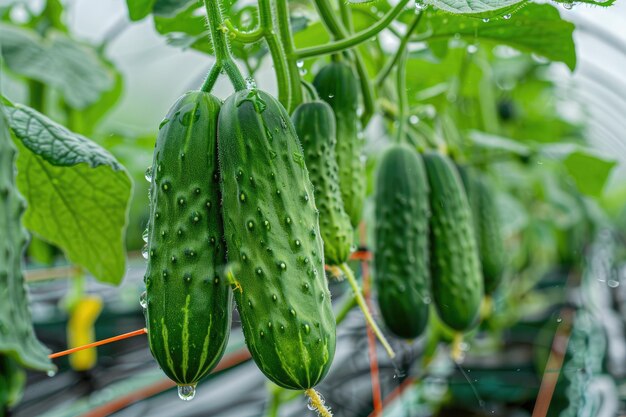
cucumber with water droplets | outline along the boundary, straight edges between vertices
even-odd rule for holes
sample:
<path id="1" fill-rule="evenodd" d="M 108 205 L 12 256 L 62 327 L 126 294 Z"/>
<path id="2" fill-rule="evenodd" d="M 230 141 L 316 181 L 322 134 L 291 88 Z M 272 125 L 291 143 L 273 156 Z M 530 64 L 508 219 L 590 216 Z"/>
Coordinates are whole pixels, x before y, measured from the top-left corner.
<path id="1" fill-rule="evenodd" d="M 299 139 L 303 147 L 305 159 L 311 181 L 314 187 L 315 201 L 320 211 L 320 228 L 323 239 L 325 260 L 328 265 L 339 265 L 347 261 L 350 255 L 353 242 L 353 232 L 349 217 L 345 211 L 339 185 L 338 168 L 335 155 L 336 137 L 335 117 L 331 107 L 326 103 L 320 100 L 314 100 L 298 106 L 292 115 L 292 119 Z"/>
<path id="2" fill-rule="evenodd" d="M 319 383 L 329 370 L 335 351 L 335 322 L 324 272 L 324 255 L 312 185 L 309 178 L 302 149 L 288 114 L 281 104 L 271 96 L 259 90 L 242 90 L 232 95 L 223 104 L 219 118 L 219 149 L 225 235 L 236 300 L 247 345 L 256 364 L 267 377 L 280 386 L 290 389 L 309 389 Z"/>
<path id="3" fill-rule="evenodd" d="M 458 172 L 448 157 L 436 152 L 429 152 L 423 155 L 430 187 L 431 224 L 431 286 L 434 302 L 441 320 L 452 329 L 459 331 L 466 331 L 476 324 L 483 296 L 483 281 L 470 206 Z"/>
<path id="4" fill-rule="evenodd" d="M 167 376 L 181 386 L 193 386 L 215 366 L 223 354 L 229 337 L 232 308 L 232 293 L 225 279 L 219 276 L 225 264 L 225 251 L 220 203 L 217 151 L 217 121 L 220 108 L 220 101 L 209 93 L 194 91 L 185 94 L 172 106 L 160 128 L 154 152 L 150 192 L 151 198 L 147 248 L 148 266 L 145 277 L 146 289 L 146 320 L 151 352 Z"/>
<path id="5" fill-rule="evenodd" d="M 360 89 L 358 79 L 350 66 L 343 62 L 332 62 L 321 69 L 314 79 L 314 85 L 321 99 L 327 102 L 332 108 L 335 114 L 337 131 L 337 139 L 336 154 L 339 171 L 339 179 L 341 192 L 345 210 L 350 217 L 352 225 L 356 227 L 361 219 L 365 194 L 365 180 L 366 176 L 362 150 L 364 142 L 360 133 L 360 122 L 358 114 L 359 96 Z"/>
<path id="6" fill-rule="evenodd" d="M 375 238 L 375 281 L 378 297 L 378 304 L 386 326 L 399 337 L 410 339 L 417 337 L 422 333 L 428 320 L 430 298 L 429 245 L 429 188 L 423 161 L 415 150 L 405 145 L 394 145 L 383 155 L 377 174 L 375 194 L 375 213 L 376 217 Z"/>

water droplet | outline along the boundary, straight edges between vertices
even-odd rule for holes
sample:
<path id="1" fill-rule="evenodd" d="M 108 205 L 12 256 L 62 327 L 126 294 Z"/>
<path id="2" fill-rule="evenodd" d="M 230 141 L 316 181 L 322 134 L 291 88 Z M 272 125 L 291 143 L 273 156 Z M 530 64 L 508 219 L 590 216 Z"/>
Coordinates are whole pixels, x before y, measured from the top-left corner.
<path id="1" fill-rule="evenodd" d="M 275 303 L 277 300 L 277 295 L 275 294 L 272 295 L 272 299 Z"/>
<path id="2" fill-rule="evenodd" d="M 149 256 L 148 246 L 146 245 L 144 245 L 141 252 L 142 253 L 142 257 L 147 260 Z"/>
<path id="3" fill-rule="evenodd" d="M 559 323 L 561 323 L 563 319 L 561 317 L 557 318 L 556 322 L 557 321 Z"/>
<path id="4" fill-rule="evenodd" d="M 328 93 L 328 98 L 332 99 L 333 98 L 336 96 L 332 93 L 330 93 L 329 95 Z"/>
<path id="5" fill-rule="evenodd" d="M 574 6 L 574 4 L 572 3 L 563 3 L 563 7 L 567 10 L 572 10 Z"/>
<path id="6" fill-rule="evenodd" d="M 56 371 L 52 370 L 48 370 L 47 372 L 47 376 L 50 377 L 54 377 L 56 375 Z"/>
<path id="7" fill-rule="evenodd" d="M 308 324 L 304 324 L 303 327 L 305 334 L 310 334 L 310 326 Z"/>
<path id="8" fill-rule="evenodd" d="M 255 80 L 254 81 L 253 77 L 250 76 L 245 79 L 247 89 L 252 90 L 256 89 L 257 87 Z"/>
<path id="9" fill-rule="evenodd" d="M 153 172 L 152 166 L 148 166 L 145 171 L 144 176 L 147 182 L 151 183 L 152 182 L 152 178 Z"/>
<path id="10" fill-rule="evenodd" d="M 248 230 L 253 230 L 254 228 L 254 222 L 250 220 L 250 221 L 247 222 L 247 226 Z"/>
<path id="11" fill-rule="evenodd" d="M 280 262 L 279 264 L 279 268 L 283 271 L 285 271 L 287 267 L 285 263 L 284 262 Z"/>
<path id="12" fill-rule="evenodd" d="M 476 45 L 472 44 L 471 44 L 467 46 L 467 50 L 468 54 L 474 54 L 478 51 L 478 47 Z"/>
<path id="13" fill-rule="evenodd" d="M 484 18 L 481 20 L 485 23 L 487 23 L 491 20 L 488 18 Z"/>
<path id="14" fill-rule="evenodd" d="M 504 21 L 505 20 L 507 20 L 511 19 L 512 15 L 511 14 L 507 14 L 503 16 Z"/>
<path id="15" fill-rule="evenodd" d="M 612 288 L 617 288 L 619 285 L 620 284 L 619 281 L 613 280 L 608 280 L 607 285 Z"/>
<path id="16" fill-rule="evenodd" d="M 420 119 L 419 118 L 417 115 L 412 115 L 409 117 L 409 121 L 412 125 L 416 125 L 418 124 Z"/>
<path id="17" fill-rule="evenodd" d="M 296 63 L 297 67 L 299 68 L 303 68 L 304 66 L 304 61 L 302 60 L 298 60 Z"/>
<path id="18" fill-rule="evenodd" d="M 301 245 L 301 244 L 300 240 L 296 239 L 295 242 L 296 247 L 300 247 Z"/>
<path id="19" fill-rule="evenodd" d="M 178 200 L 178 204 L 182 206 L 183 205 L 185 204 L 185 199 L 183 198 L 179 198 Z"/>
<path id="20" fill-rule="evenodd" d="M 161 187 L 163 191 L 168 191 L 170 187 L 169 182 L 164 182 Z"/>
<path id="21" fill-rule="evenodd" d="M 288 217 L 286 217 L 286 222 L 288 225 L 291 224 L 291 219 L 288 215 Z"/>
<path id="22" fill-rule="evenodd" d="M 139 300 L 140 306 L 144 309 L 146 309 L 148 304 L 147 301 L 147 295 L 146 291 L 143 291 L 140 296 Z"/>
<path id="23" fill-rule="evenodd" d="M 195 397 L 196 391 L 196 386 L 195 384 L 193 385 L 178 385 L 178 395 L 181 400 L 186 401 L 190 401 Z"/>
<path id="24" fill-rule="evenodd" d="M 142 237 L 143 241 L 147 243 L 148 242 L 149 234 L 148 228 L 146 228 L 142 234 Z"/>

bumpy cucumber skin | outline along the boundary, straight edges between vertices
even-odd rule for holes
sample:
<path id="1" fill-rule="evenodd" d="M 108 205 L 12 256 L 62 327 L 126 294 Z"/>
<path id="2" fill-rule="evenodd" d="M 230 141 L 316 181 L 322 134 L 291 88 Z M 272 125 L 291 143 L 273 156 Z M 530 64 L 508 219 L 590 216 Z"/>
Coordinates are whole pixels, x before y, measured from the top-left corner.
<path id="1" fill-rule="evenodd" d="M 219 119 L 219 151 L 225 233 L 229 263 L 234 263 L 235 297 L 247 345 L 257 365 L 268 378 L 280 386 L 290 389 L 307 389 L 316 385 L 328 372 L 335 350 L 336 329 L 324 269 L 323 245 L 318 223 L 318 213 L 301 146 L 288 114 L 278 101 L 261 90 L 243 90 L 231 95 L 223 105 Z"/>
<path id="2" fill-rule="evenodd" d="M 22 225 L 21 220 L 25 207 L 25 203 L 16 186 L 16 174 L 14 162 L 16 153 L 2 105 L 0 101 L 0 230 L 2 234 L 0 241 L 0 353 L 11 357 L 22 367 L 42 371 L 52 371 L 56 369 L 48 357 L 49 352 L 36 338 L 32 325 L 32 320 L 29 308 L 27 291 L 25 285 L 22 269 L 23 252 L 27 242 L 27 233 Z"/>
<path id="3" fill-rule="evenodd" d="M 386 326 L 397 336 L 408 339 L 413 339 L 422 333 L 428 321 L 430 297 L 429 246 L 429 203 L 428 199 L 429 189 L 423 162 L 416 150 L 404 145 L 393 145 L 383 156 L 378 169 L 375 194 L 376 213 L 375 244 L 375 283 L 377 291 L 379 307 Z"/>
<path id="4" fill-rule="evenodd" d="M 359 102 L 359 82 L 351 67 L 344 62 L 332 62 L 321 69 L 314 79 L 314 85 L 318 92 L 321 99 L 327 102 L 335 113 L 337 132 L 337 141 L 336 154 L 339 171 L 339 183 L 345 210 L 350 217 L 353 227 L 357 227 L 361 218 L 365 196 L 365 165 L 362 152 L 364 142 L 359 132 L 358 106 Z"/>
<path id="5" fill-rule="evenodd" d="M 485 295 L 493 294 L 500 284 L 504 275 L 505 263 L 504 241 L 502 235 L 501 221 L 490 185 L 487 179 L 465 168 L 458 168 L 471 206 L 474 228 L 482 267 Z"/>
<path id="6" fill-rule="evenodd" d="M 353 242 L 353 233 L 350 218 L 345 211 L 339 185 L 338 170 L 335 153 L 336 137 L 335 117 L 331 107 L 323 101 L 317 100 L 310 102 L 304 103 L 297 107 L 292 115 L 292 120 L 303 148 L 306 163 L 310 179 L 314 187 L 315 202 L 320 212 L 320 227 L 324 245 L 324 252 L 325 260 L 328 265 L 340 265 L 348 260 Z"/>
<path id="7" fill-rule="evenodd" d="M 483 279 L 469 203 L 459 175 L 454 165 L 447 157 L 435 152 L 430 152 L 423 155 L 430 187 L 431 223 L 431 288 L 436 308 L 442 321 L 454 330 L 464 331 L 476 324 L 483 295 Z"/>
<path id="8" fill-rule="evenodd" d="M 167 376 L 180 385 L 194 384 L 212 369 L 223 355 L 229 337 L 232 309 L 232 293 L 226 279 L 219 276 L 225 264 L 225 251 L 220 203 L 217 152 L 217 121 L 220 105 L 219 100 L 208 93 L 196 91 L 186 93 L 170 109 L 160 129 L 157 139 L 152 168 L 150 220 L 148 226 L 148 267 L 145 277 L 147 301 L 146 318 L 151 352 Z"/>

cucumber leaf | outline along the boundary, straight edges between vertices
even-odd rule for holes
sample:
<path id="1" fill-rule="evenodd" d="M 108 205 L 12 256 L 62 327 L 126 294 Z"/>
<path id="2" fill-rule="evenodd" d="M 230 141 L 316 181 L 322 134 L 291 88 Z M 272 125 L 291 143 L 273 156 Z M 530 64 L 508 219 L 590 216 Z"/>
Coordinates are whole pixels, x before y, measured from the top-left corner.
<path id="1" fill-rule="evenodd" d="M 124 235 L 132 185 L 128 174 L 122 165 L 108 152 L 85 137 L 72 132 L 29 107 L 16 104 L 7 108 L 9 124 L 18 141 L 19 156 L 17 161 L 18 171 L 17 185 L 29 204 L 24 216 L 25 226 L 46 240 L 62 248 L 70 260 L 88 270 L 100 281 L 118 285 L 124 276 L 125 265 Z"/>

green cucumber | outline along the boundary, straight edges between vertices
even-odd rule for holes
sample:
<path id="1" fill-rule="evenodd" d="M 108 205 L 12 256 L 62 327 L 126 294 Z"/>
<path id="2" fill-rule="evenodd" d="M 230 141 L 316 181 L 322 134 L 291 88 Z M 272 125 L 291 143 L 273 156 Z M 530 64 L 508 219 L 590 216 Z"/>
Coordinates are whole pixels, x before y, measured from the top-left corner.
<path id="1" fill-rule="evenodd" d="M 193 386 L 213 369 L 223 354 L 229 337 L 232 309 L 232 293 L 226 279 L 220 278 L 220 273 L 225 264 L 225 252 L 220 204 L 217 150 L 217 122 L 220 106 L 219 100 L 206 92 L 193 91 L 185 94 L 172 106 L 160 128 L 156 143 L 151 171 L 151 202 L 147 242 L 148 266 L 145 277 L 146 289 L 146 321 L 151 352 L 166 375 L 180 386 Z M 182 396 L 193 394 L 192 390 L 182 390 Z"/>
<path id="2" fill-rule="evenodd" d="M 450 159 L 439 153 L 429 152 L 423 155 L 430 187 L 431 225 L 431 288 L 434 302 L 441 319 L 446 325 L 457 331 L 465 331 L 476 325 L 483 296 L 483 279 L 469 203 L 458 172 Z"/>
<path id="3" fill-rule="evenodd" d="M 484 284 L 485 294 L 490 295 L 498 288 L 504 275 L 505 263 L 504 241 L 502 235 L 501 221 L 491 186 L 487 178 L 465 168 L 459 169 L 470 203 L 476 239 L 481 262 Z"/>
<path id="4" fill-rule="evenodd" d="M 335 113 L 337 132 L 336 156 L 339 169 L 339 180 L 342 198 L 346 212 L 350 217 L 353 227 L 357 227 L 362 215 L 363 205 L 365 197 L 365 164 L 363 159 L 362 150 L 364 142 L 360 133 L 360 123 L 358 114 L 359 96 L 359 82 L 351 67 L 343 62 L 332 62 L 321 69 L 314 79 L 314 85 L 318 92 L 320 97 L 329 104 Z"/>
<path id="5" fill-rule="evenodd" d="M 232 276 L 235 297 L 247 345 L 256 364 L 267 377 L 281 387 L 298 390 L 311 388 L 321 381 L 328 371 L 335 352 L 335 322 L 324 272 L 324 255 L 313 191 L 305 163 L 303 152 L 288 114 L 276 99 L 264 92 L 256 90 L 243 90 L 235 93 L 226 100 L 220 113 L 218 140 L 225 233 L 229 263 L 234 264 Z"/>
<path id="6" fill-rule="evenodd" d="M 375 203 L 376 226 L 375 231 L 375 283 L 377 291 L 379 308 L 386 326 L 396 335 L 403 338 L 411 339 L 420 335 L 427 324 L 430 300 L 429 245 L 429 200 L 429 188 L 423 161 L 415 150 L 405 145 L 395 145 L 385 152 L 379 166 L 376 180 Z"/>
<path id="7" fill-rule="evenodd" d="M 305 159 L 311 181 L 314 187 L 315 200 L 320 212 L 320 228 L 323 239 L 325 260 L 328 265 L 339 265 L 347 261 L 350 255 L 353 242 L 353 232 L 349 217 L 345 211 L 339 185 L 338 168 L 335 155 L 336 137 L 335 119 L 333 111 L 327 103 L 318 100 L 300 104 L 291 116 L 299 139 L 303 147 Z"/>

